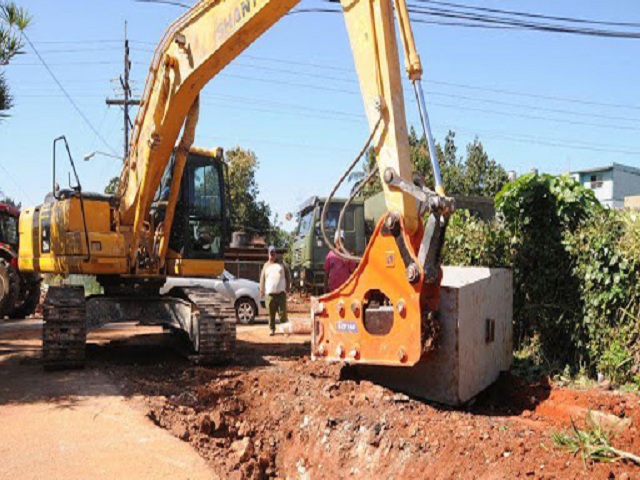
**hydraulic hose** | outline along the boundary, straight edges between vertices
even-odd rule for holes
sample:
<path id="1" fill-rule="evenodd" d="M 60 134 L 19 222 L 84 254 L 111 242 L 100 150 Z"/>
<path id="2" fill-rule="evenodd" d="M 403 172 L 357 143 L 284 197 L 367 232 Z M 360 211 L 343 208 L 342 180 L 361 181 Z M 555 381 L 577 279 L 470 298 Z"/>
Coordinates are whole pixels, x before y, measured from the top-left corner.
<path id="1" fill-rule="evenodd" d="M 369 148 L 383 120 L 383 116 L 381 115 L 372 130 L 363 148 L 349 166 L 342 176 L 334 186 L 330 194 L 327 198 L 323 207 L 321 217 L 321 230 L 324 242 L 331 251 L 339 257 L 346 260 L 350 260 L 359 262 L 361 258 L 339 250 L 330 242 L 326 233 L 325 223 L 329 204 L 330 204 L 337 191 L 362 158 Z M 338 225 L 338 229 L 341 225 L 339 220 Z"/>

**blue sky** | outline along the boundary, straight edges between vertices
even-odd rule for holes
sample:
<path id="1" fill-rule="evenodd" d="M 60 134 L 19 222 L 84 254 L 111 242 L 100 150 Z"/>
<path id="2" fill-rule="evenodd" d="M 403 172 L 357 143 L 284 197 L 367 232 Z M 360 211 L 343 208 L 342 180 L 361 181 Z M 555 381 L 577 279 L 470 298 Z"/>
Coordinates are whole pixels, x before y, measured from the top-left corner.
<path id="1" fill-rule="evenodd" d="M 424 82 L 435 139 L 442 140 L 448 129 L 456 131 L 460 152 L 477 134 L 491 156 L 507 168 L 522 173 L 534 168 L 553 173 L 616 162 L 640 167 L 640 41 L 584 37 L 536 32 L 482 30 L 415 24 L 416 41 L 426 70 Z M 344 23 L 340 15 L 305 13 L 286 17 L 205 88 L 196 144 L 206 147 L 239 145 L 254 150 L 260 161 L 258 180 L 263 197 L 281 217 L 312 194 L 325 194 L 362 145 L 368 133 Z M 104 99 L 115 95 L 117 85 L 112 81 L 121 73 L 124 20 L 128 20 L 135 90 L 141 94 L 152 51 L 167 26 L 183 11 L 179 8 L 120 0 L 20 0 L 34 15 L 29 37 L 76 102 L 107 142 L 106 146 L 82 120 L 29 48 L 5 70 L 16 104 L 11 117 L 0 124 L 0 190 L 26 204 L 40 203 L 51 186 L 51 143 L 56 136 L 67 134 L 85 190 L 102 191 L 109 178 L 119 173 L 119 161 L 100 156 L 86 164 L 81 157 L 94 150 L 122 152 L 122 112 L 116 107 L 107 108 Z M 640 3 L 636 1 L 464 1 L 468 4 L 611 21 L 640 22 Z M 417 110 L 407 86 L 408 123 L 418 126 Z M 322 6 L 316 0 L 305 0 L 302 6 Z"/>

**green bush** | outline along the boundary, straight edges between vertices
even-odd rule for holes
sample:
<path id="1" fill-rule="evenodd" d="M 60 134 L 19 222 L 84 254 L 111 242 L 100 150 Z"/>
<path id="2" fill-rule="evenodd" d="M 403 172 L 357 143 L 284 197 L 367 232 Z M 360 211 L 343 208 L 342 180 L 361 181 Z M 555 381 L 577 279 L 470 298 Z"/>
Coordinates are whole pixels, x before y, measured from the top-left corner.
<path id="1" fill-rule="evenodd" d="M 585 339 L 577 325 L 577 317 L 580 311 L 579 279 L 573 273 L 573 259 L 565 246 L 566 236 L 574 230 L 600 207 L 592 191 L 586 189 L 567 176 L 559 176 L 529 174 L 506 186 L 496 197 L 496 206 L 510 240 L 514 281 L 514 328 L 516 343 L 519 346 L 538 334 L 545 356 L 566 363 L 575 363 L 584 347 Z"/>
<path id="2" fill-rule="evenodd" d="M 450 221 L 444 253 L 445 264 L 512 268 L 514 276 L 514 328 L 516 349 L 524 348 L 532 341 L 537 343 L 541 355 L 548 364 L 568 365 L 573 373 L 585 368 L 592 376 L 599 371 L 615 382 L 640 382 L 640 284 L 637 280 L 640 275 L 640 217 L 633 213 L 604 209 L 592 193 L 567 176 L 558 177 L 530 174 L 506 186 L 496 197 L 498 220 L 488 223 L 476 219 L 465 212 L 457 212 Z"/>
<path id="3" fill-rule="evenodd" d="M 486 222 L 475 217 L 465 210 L 459 210 L 451 218 L 447 230 L 446 240 L 443 253 L 444 263 L 448 265 L 479 266 L 486 266 L 496 268 L 510 268 L 512 264 L 509 251 L 508 236 L 498 221 Z"/>
<path id="4" fill-rule="evenodd" d="M 640 263 L 634 257 L 631 249 L 639 247 L 629 239 L 634 235 L 627 230 L 631 224 L 627 220 L 629 214 L 613 210 L 601 210 L 577 230 L 567 236 L 566 247 L 574 260 L 573 275 L 580 279 L 579 290 L 582 308 L 578 316 L 578 328 L 586 345 L 586 351 L 580 353 L 591 363 L 596 363 L 607 349 L 611 350 L 608 334 L 612 331 L 618 331 L 619 326 L 629 317 L 620 313 L 629 306 L 640 299 L 640 286 L 637 281 L 640 270 Z"/>

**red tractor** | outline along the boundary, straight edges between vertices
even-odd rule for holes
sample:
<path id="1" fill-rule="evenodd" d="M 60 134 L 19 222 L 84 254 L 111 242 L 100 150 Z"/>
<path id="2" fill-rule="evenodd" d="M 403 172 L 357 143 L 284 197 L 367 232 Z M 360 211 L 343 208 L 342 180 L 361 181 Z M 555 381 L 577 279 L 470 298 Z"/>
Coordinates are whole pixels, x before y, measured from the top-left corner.
<path id="1" fill-rule="evenodd" d="M 13 206 L 0 202 L 0 320 L 6 317 L 14 319 L 24 318 L 34 313 L 40 301 L 40 277 L 35 274 L 21 274 L 18 270 L 17 258 L 18 254 L 18 228 L 19 210 Z"/>

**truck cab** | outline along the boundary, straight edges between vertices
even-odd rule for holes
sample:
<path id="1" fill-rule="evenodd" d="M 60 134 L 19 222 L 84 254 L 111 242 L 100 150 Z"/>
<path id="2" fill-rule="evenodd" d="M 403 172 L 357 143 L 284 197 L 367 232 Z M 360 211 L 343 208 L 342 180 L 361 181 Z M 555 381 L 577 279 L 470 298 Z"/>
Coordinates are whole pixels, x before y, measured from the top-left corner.
<path id="1" fill-rule="evenodd" d="M 320 225 L 322 211 L 326 198 L 311 197 L 300 206 L 297 215 L 297 225 L 295 231 L 295 237 L 290 246 L 292 281 L 294 288 L 307 293 L 318 294 L 323 292 L 324 282 L 324 263 L 329 250 L 323 239 Z M 348 206 L 344 219 L 343 231 L 345 239 L 345 246 L 351 252 L 357 255 L 362 255 L 366 246 L 364 203 L 362 199 L 356 199 Z M 334 198 L 329 205 L 325 225 L 326 231 L 330 241 L 333 242 L 340 213 L 347 200 Z"/>
<path id="2" fill-rule="evenodd" d="M 18 272 L 18 252 L 19 242 L 18 229 L 19 209 L 9 204 L 0 202 L 0 320 L 6 316 L 10 318 L 23 318 L 34 313 L 40 299 L 40 279 L 38 275 Z"/>
<path id="3" fill-rule="evenodd" d="M 10 260 L 15 258 L 18 247 L 18 226 L 19 210 L 13 206 L 0 202 L 0 258 L 9 258 Z"/>

